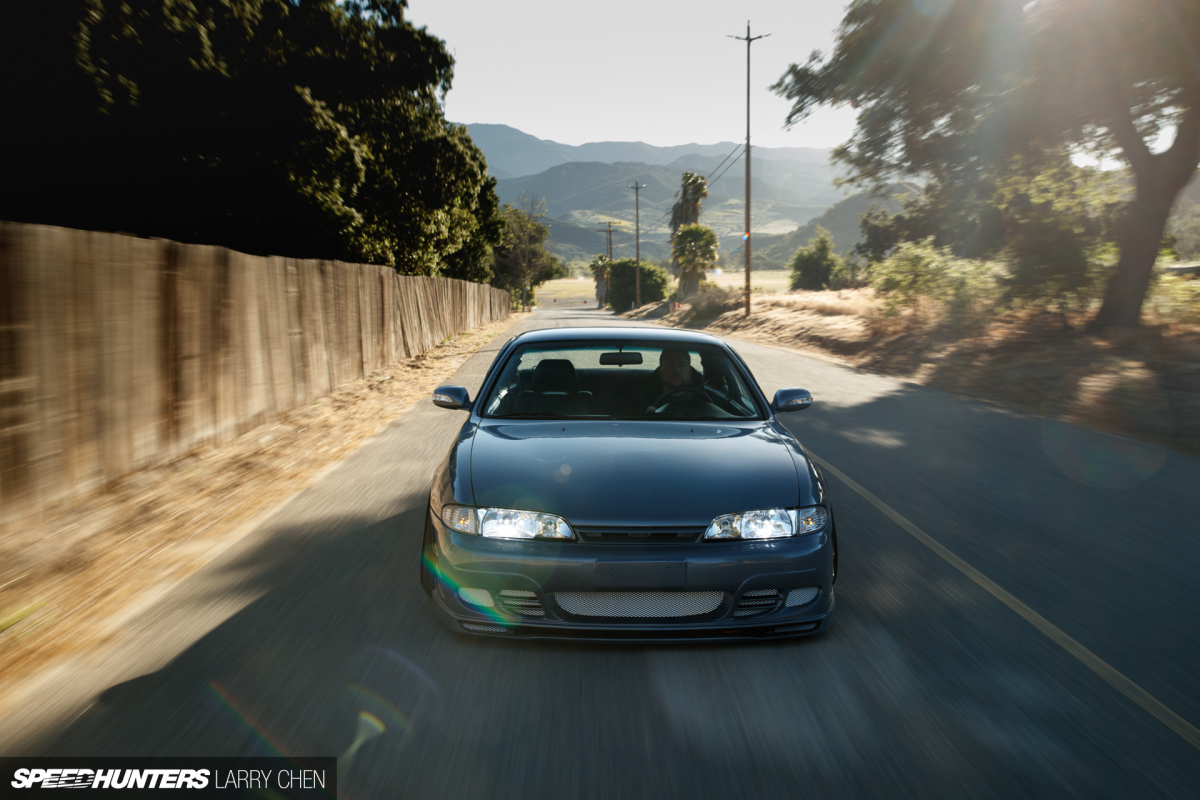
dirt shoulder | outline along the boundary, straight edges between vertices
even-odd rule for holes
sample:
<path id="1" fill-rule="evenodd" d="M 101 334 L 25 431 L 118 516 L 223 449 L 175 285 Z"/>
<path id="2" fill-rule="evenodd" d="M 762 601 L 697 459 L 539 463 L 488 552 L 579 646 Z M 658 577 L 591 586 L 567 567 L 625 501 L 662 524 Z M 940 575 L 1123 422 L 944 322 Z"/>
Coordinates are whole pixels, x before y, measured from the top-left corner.
<path id="1" fill-rule="evenodd" d="M 1049 312 L 1012 313 L 967 327 L 913 322 L 887 323 L 878 316 L 870 289 L 757 296 L 749 318 L 739 309 L 699 320 L 688 306 L 672 311 L 666 303 L 642 308 L 625 316 L 728 335 L 777 347 L 1017 409 L 1155 443 L 1184 453 L 1200 454 L 1200 326 L 1152 324 L 1117 341 L 1085 334 L 1082 319 Z"/>
<path id="2" fill-rule="evenodd" d="M 7 689 L 55 659 L 96 648 L 116 635 L 122 621 L 150 598 L 189 575 L 251 530 L 257 521 L 314 481 L 324 469 L 342 459 L 450 377 L 471 355 L 526 315 L 519 314 L 449 340 L 418 357 L 393 364 L 273 423 L 265 424 L 218 448 L 198 452 L 171 464 L 132 475 L 102 494 L 65 509 L 50 519 L 14 530 L 0 541 L 0 715 Z"/>

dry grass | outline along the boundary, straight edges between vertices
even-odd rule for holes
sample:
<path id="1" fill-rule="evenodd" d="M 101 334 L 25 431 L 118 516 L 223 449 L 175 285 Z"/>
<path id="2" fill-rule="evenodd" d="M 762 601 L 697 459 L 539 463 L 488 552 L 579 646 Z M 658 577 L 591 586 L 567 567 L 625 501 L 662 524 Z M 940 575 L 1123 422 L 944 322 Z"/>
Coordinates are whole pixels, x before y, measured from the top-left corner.
<path id="1" fill-rule="evenodd" d="M 130 476 L 108 492 L 78 504 L 47 521 L 10 532 L 0 543 L 0 714 L 4 705 L 3 694 L 17 681 L 56 659 L 97 647 L 116 634 L 119 624 L 132 609 L 200 567 L 247 531 L 247 524 L 310 483 L 323 468 L 340 460 L 451 376 L 473 353 L 520 318 L 516 316 L 455 337 L 421 356 L 397 363 L 343 387 L 317 403 L 247 433 L 222 448 L 199 452 L 169 465 Z"/>
<path id="2" fill-rule="evenodd" d="M 753 298 L 757 306 L 764 309 L 777 308 L 812 311 L 827 316 L 851 315 L 867 318 L 877 312 L 879 304 L 872 289 L 862 288 L 831 291 L 798 291 L 785 294 L 771 295 Z"/>
<path id="3" fill-rule="evenodd" d="M 1085 317 L 1031 310 L 1016 311 L 963 326 L 940 322 L 937 314 L 907 314 L 890 318 L 882 317 L 871 289 L 757 295 L 749 319 L 738 308 L 705 320 L 686 305 L 678 310 L 648 307 L 630 315 L 675 326 L 696 327 L 798 352 L 1046 416 L 1161 444 L 1182 452 L 1200 453 L 1200 325 L 1158 323 L 1114 340 L 1084 334 Z"/>
<path id="4" fill-rule="evenodd" d="M 789 271 L 775 270 L 760 270 L 751 272 L 751 290 L 754 295 L 787 292 L 790 284 L 791 275 Z M 706 274 L 706 280 L 715 283 L 723 288 L 730 288 L 740 291 L 744 290 L 745 280 L 744 271 L 740 267 L 733 267 L 719 275 L 711 271 Z"/>

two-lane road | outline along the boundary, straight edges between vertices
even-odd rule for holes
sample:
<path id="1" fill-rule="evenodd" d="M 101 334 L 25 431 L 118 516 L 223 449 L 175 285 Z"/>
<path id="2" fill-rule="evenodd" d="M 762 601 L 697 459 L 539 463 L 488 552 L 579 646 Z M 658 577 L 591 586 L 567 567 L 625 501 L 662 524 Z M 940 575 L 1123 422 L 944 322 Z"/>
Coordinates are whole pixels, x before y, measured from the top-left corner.
<path id="1" fill-rule="evenodd" d="M 1200 461 L 758 345 L 734 342 L 768 394 L 785 385 L 809 388 L 818 402 L 786 423 L 828 469 L 836 507 L 841 562 L 833 630 L 813 639 L 745 645 L 608 646 L 467 639 L 444 630 L 426 606 L 415 576 L 430 468 L 449 445 L 464 416 L 424 404 L 406 414 L 245 540 L 131 624 L 135 644 L 47 680 L 47 689 L 83 695 L 94 682 L 109 686 L 70 726 L 45 726 L 33 709 L 0 725 L 4 751 L 43 754 L 340 755 L 352 750 L 339 781 L 348 797 L 997 797 L 1197 797 L 1200 789 L 1200 553 Z M 627 324 L 600 311 L 538 311 L 527 325 Z M 472 359 L 454 379 L 475 391 L 500 341 Z"/>

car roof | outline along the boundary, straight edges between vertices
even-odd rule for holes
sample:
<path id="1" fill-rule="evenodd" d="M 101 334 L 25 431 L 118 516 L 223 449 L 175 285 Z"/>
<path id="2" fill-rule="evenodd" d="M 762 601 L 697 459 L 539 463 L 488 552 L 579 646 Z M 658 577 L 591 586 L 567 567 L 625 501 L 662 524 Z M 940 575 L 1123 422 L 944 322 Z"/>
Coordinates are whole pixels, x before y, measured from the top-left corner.
<path id="1" fill-rule="evenodd" d="M 542 329 L 525 332 L 513 338 L 518 343 L 594 340 L 629 341 L 649 341 L 667 343 L 723 345 L 722 339 L 703 333 L 656 327 L 567 327 Z"/>

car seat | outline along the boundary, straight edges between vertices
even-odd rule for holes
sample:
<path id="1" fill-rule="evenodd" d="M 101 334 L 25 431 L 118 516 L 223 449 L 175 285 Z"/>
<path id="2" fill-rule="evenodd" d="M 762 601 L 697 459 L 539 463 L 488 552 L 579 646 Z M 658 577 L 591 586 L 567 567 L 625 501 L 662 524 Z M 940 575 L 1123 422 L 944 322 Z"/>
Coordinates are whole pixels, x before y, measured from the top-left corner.
<path id="1" fill-rule="evenodd" d="M 566 416 L 586 415 L 591 413 L 592 396 L 590 392 L 579 390 L 576 372 L 572 363 L 565 359 L 546 359 L 537 364 L 533 374 L 532 389 L 523 391 L 517 396 L 516 413 L 533 413 Z"/>

